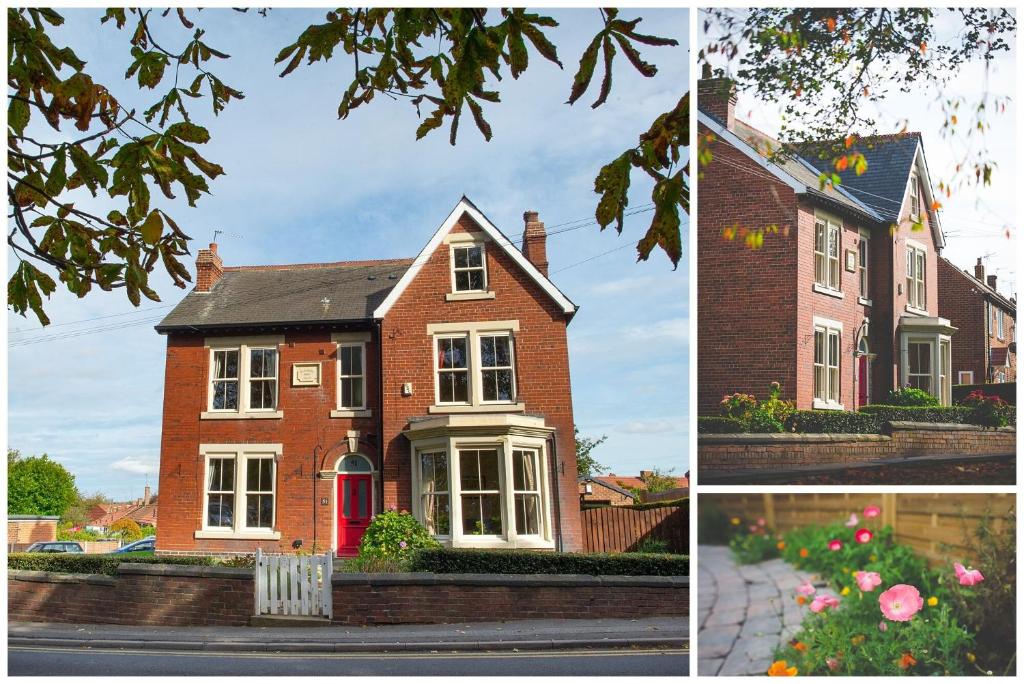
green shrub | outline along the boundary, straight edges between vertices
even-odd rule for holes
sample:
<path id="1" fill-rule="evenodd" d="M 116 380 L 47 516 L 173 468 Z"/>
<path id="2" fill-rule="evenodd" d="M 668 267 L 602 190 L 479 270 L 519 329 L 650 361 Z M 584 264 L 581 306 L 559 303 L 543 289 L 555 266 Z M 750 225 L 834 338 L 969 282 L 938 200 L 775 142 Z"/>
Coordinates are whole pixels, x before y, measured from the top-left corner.
<path id="1" fill-rule="evenodd" d="M 396 557 L 392 558 L 367 556 L 363 557 L 358 556 L 344 559 L 341 564 L 341 571 L 351 573 L 396 573 L 408 571 L 411 557 Z"/>
<path id="2" fill-rule="evenodd" d="M 721 509 L 715 501 L 701 497 L 698 513 L 697 535 L 699 544 L 705 544 L 720 545 L 728 542 L 732 533 L 730 527 L 728 515 Z"/>
<path id="3" fill-rule="evenodd" d="M 641 539 L 635 546 L 632 552 L 639 553 L 665 554 L 670 552 L 669 543 L 665 540 L 660 538 L 648 536 Z"/>
<path id="4" fill-rule="evenodd" d="M 111 524 L 108 528 L 110 534 L 119 538 L 126 542 L 130 542 L 139 540 L 143 538 L 140 526 L 134 521 L 128 518 L 123 518 Z"/>
<path id="5" fill-rule="evenodd" d="M 30 570 L 69 574 L 99 574 L 114 575 L 120 563 L 139 563 L 208 566 L 219 565 L 218 559 L 210 557 L 157 557 L 150 554 L 134 554 L 130 553 L 113 555 L 83 554 L 16 553 L 8 555 L 8 568 L 16 570 Z"/>
<path id="6" fill-rule="evenodd" d="M 986 395 L 979 389 L 972 392 L 962 400 L 961 405 L 972 410 L 968 419 L 970 423 L 990 427 L 1003 427 L 1015 423 L 1015 409 L 998 396 L 994 395 Z"/>
<path id="7" fill-rule="evenodd" d="M 686 555 L 632 553 L 626 554 L 561 553 L 541 551 L 509 550 L 441 549 L 422 549 L 415 554 L 410 569 L 417 572 L 449 573 L 460 574 L 470 573 L 493 574 L 567 574 L 612 575 L 685 576 L 689 574 L 689 559 Z"/>
<path id="8" fill-rule="evenodd" d="M 752 433 L 782 433 L 784 428 L 783 423 L 778 420 L 769 412 L 759 407 L 751 413 L 747 423 L 747 430 Z"/>
<path id="9" fill-rule="evenodd" d="M 920 389 L 909 387 L 898 388 L 889 392 L 888 398 L 886 404 L 890 406 L 902 406 L 906 407 L 919 406 L 939 406 L 939 400 L 934 396 Z"/>
<path id="10" fill-rule="evenodd" d="M 751 564 L 779 557 L 779 539 L 766 530 L 748 534 L 744 533 L 734 536 L 729 542 L 729 546 L 738 564 Z"/>
<path id="11" fill-rule="evenodd" d="M 698 434 L 723 434 L 742 433 L 745 429 L 744 423 L 740 420 L 735 418 L 715 416 L 699 416 L 697 422 Z"/>
<path id="12" fill-rule="evenodd" d="M 731 395 L 725 395 L 720 403 L 720 412 L 722 416 L 742 420 L 746 420 L 751 412 L 756 408 L 757 404 L 756 398 L 752 395 L 737 392 Z"/>
<path id="13" fill-rule="evenodd" d="M 876 434 L 880 432 L 880 422 L 878 418 L 869 414 L 843 411 L 819 410 L 800 410 L 792 413 L 787 419 L 784 427 L 787 432 L 810 433 L 855 434 Z"/>
<path id="14" fill-rule="evenodd" d="M 874 416 L 882 424 L 892 421 L 902 421 L 932 423 L 951 423 L 958 424 L 969 423 L 971 408 L 956 406 L 897 406 L 873 404 L 861 407 L 858 412 Z"/>
<path id="15" fill-rule="evenodd" d="M 390 510 L 376 515 L 362 536 L 358 553 L 359 558 L 397 559 L 403 562 L 408 562 L 415 551 L 421 549 L 438 548 L 440 545 L 419 521 L 407 511 L 398 511 Z"/>

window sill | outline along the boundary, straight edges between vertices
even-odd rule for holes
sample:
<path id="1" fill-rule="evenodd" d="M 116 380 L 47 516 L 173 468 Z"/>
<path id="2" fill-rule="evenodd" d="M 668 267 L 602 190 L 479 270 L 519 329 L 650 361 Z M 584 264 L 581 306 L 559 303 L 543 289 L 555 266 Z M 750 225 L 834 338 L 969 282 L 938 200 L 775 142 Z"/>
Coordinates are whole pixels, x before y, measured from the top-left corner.
<path id="1" fill-rule="evenodd" d="M 838 403 L 823 400 L 815 398 L 812 405 L 812 409 L 833 410 L 841 411 L 845 410 L 843 405 Z"/>
<path id="2" fill-rule="evenodd" d="M 929 315 L 927 311 L 922 309 L 917 308 L 909 304 L 905 304 L 905 311 L 912 314 L 925 317 Z"/>
<path id="3" fill-rule="evenodd" d="M 447 293 L 445 296 L 445 300 L 449 302 L 456 301 L 486 300 L 491 299 L 495 299 L 495 293 L 492 291 L 483 291 L 479 292 L 461 292 Z"/>
<path id="4" fill-rule="evenodd" d="M 812 288 L 814 292 L 822 294 L 839 299 L 843 299 L 844 297 L 842 291 L 830 288 L 822 285 L 818 283 L 814 283 Z"/>
<path id="5" fill-rule="evenodd" d="M 427 412 L 433 414 L 462 413 L 495 413 L 518 412 L 525 412 L 525 403 L 511 403 L 509 404 L 492 404 L 470 405 L 433 405 L 427 407 Z"/>
<path id="6" fill-rule="evenodd" d="M 249 419 L 283 419 L 283 411 L 249 412 L 231 412 L 205 411 L 200 414 L 200 420 L 226 420 Z"/>
<path id="7" fill-rule="evenodd" d="M 194 533 L 194 539 L 213 539 L 236 540 L 278 540 L 282 537 L 280 531 L 244 531 L 238 532 L 226 530 L 199 530 Z"/>
<path id="8" fill-rule="evenodd" d="M 357 418 L 372 417 L 372 410 L 368 409 L 338 409 L 336 410 L 331 410 L 330 415 L 331 418 Z"/>
<path id="9" fill-rule="evenodd" d="M 873 306 L 873 304 L 872 300 L 861 297 L 858 298 L 858 302 L 860 305 L 869 306 Z"/>
<path id="10" fill-rule="evenodd" d="M 451 541 L 450 548 L 474 548 L 497 549 L 554 549 L 554 542 L 540 538 L 518 537 L 513 540 L 507 540 L 503 538 L 491 536 L 485 537 L 475 537 L 471 535 L 463 535 Z"/>

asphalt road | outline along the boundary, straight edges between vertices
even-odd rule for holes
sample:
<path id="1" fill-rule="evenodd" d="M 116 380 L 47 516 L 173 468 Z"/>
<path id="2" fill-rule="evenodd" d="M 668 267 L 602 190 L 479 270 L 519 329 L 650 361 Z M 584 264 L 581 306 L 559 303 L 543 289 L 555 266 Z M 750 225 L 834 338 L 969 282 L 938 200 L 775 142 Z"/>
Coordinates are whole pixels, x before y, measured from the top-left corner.
<path id="1" fill-rule="evenodd" d="M 409 676 L 418 675 L 501 675 L 506 676 L 553 675 L 683 676 L 689 674 L 689 653 L 685 650 L 532 652 L 528 653 L 346 654 L 261 654 L 91 650 L 81 649 L 13 647 L 8 650 L 8 676 L 49 676 L 74 674 L 80 676 L 146 676 L 313 675 L 330 676 L 353 675 Z"/>

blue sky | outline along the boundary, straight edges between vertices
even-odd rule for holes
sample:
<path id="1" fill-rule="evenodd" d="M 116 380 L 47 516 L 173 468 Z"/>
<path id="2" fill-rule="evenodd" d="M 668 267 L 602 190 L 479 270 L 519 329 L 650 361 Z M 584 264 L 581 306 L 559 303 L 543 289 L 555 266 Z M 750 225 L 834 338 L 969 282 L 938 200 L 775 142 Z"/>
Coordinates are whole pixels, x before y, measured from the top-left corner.
<path id="1" fill-rule="evenodd" d="M 954 177 L 956 164 L 963 159 L 971 143 L 961 134 L 947 137 L 941 133 L 945 118 L 939 105 L 940 98 L 964 97 L 964 110 L 976 104 L 984 93 L 1011 98 L 1004 112 L 986 117 L 991 128 L 985 135 L 989 158 L 995 165 L 991 185 L 966 187 L 949 198 L 940 198 L 943 205 L 940 218 L 947 240 L 943 255 L 959 267 L 972 272 L 977 258 L 982 257 L 988 274 L 997 274 L 997 288 L 1006 296 L 1016 293 L 1017 232 L 1016 227 L 1016 195 L 1020 184 L 1017 159 L 1017 111 L 1015 86 L 1018 81 L 1016 49 L 998 55 L 987 68 L 977 62 L 964 66 L 940 91 L 930 84 L 923 84 L 906 93 L 894 92 L 880 103 L 870 105 L 870 111 L 878 123 L 878 133 L 897 132 L 906 119 L 907 130 L 921 132 L 933 187 Z M 740 93 L 736 111 L 738 117 L 771 134 L 776 134 L 780 126 L 781 106 L 757 100 L 754 92 Z M 954 13 L 939 9 L 936 19 L 937 36 L 944 41 L 962 31 L 961 23 Z M 715 55 L 711 64 L 732 73 L 740 66 L 738 57 L 729 66 L 723 57 Z M 960 118 L 969 119 L 965 110 Z"/>
<path id="2" fill-rule="evenodd" d="M 464 193 L 514 240 L 521 235 L 523 210 L 535 209 L 549 227 L 594 216 L 593 179 L 600 166 L 631 146 L 657 115 L 671 108 L 688 88 L 687 52 L 682 48 L 644 48 L 644 57 L 659 67 L 658 76 L 644 80 L 618 55 L 612 95 L 603 107 L 590 109 L 597 87 L 573 107 L 564 104 L 581 53 L 599 27 L 599 12 L 592 9 L 550 12 L 562 25 L 549 33 L 566 68 L 561 70 L 531 52 L 530 70 L 516 82 L 506 75 L 500 84 L 503 103 L 485 108 L 495 137 L 487 144 L 468 120 L 461 123 L 458 146 L 449 147 L 446 129 L 415 142 L 416 113 L 408 103 L 379 99 L 340 122 L 336 109 L 352 70 L 345 57 L 301 69 L 281 80 L 272 58 L 306 26 L 322 20 L 324 10 L 272 10 L 266 19 L 219 9 L 192 13 L 208 44 L 233 55 L 210 70 L 247 96 L 214 118 L 205 99 L 191 109 L 213 135 L 203 154 L 227 169 L 196 207 L 159 200 L 194 239 L 193 252 L 212 240 L 215 229 L 225 264 L 293 263 L 414 256 Z M 47 453 L 73 471 L 82 492 L 100 491 L 119 499 L 139 496 L 147 480 L 156 487 L 160 440 L 165 340 L 151 326 L 185 295 L 159 273 L 152 282 L 163 300 L 133 309 L 122 292 L 91 294 L 82 301 L 59 289 L 46 306 L 54 325 L 42 332 L 37 322 L 8 313 L 8 445 L 27 454 Z M 589 225 L 548 238 L 551 279 L 582 308 L 568 328 L 576 421 L 584 435 L 609 437 L 593 454 L 618 475 L 657 466 L 683 474 L 688 468 L 688 247 L 677 271 L 660 251 L 638 264 L 632 246 L 650 223 L 650 211 L 628 218 L 623 236 Z M 122 79 L 130 61 L 127 31 L 98 23 L 99 10 L 61 10 L 68 22 L 56 34 L 71 41 L 95 78 L 140 111 L 156 99 Z M 688 41 L 687 13 L 682 10 L 643 10 L 639 30 Z M 649 183 L 635 176 L 629 204 L 640 209 L 649 204 Z M 186 36 L 171 16 L 156 31 L 174 46 Z M 114 206 L 99 199 L 78 205 L 107 211 Z M 103 325 L 108 330 L 79 335 Z"/>

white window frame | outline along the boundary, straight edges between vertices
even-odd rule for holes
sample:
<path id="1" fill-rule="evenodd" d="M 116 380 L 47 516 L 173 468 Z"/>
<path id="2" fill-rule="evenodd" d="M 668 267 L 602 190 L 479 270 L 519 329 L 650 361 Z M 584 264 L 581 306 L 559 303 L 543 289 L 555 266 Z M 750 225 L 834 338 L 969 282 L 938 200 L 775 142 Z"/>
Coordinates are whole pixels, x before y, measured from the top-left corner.
<path id="1" fill-rule="evenodd" d="M 467 406 L 472 405 L 475 392 L 474 384 L 472 339 L 468 333 L 451 333 L 438 335 L 433 338 L 434 375 L 435 395 L 435 406 Z M 465 368 L 454 368 L 446 369 L 441 367 L 439 343 L 445 340 L 465 340 Z M 453 375 L 457 373 L 465 373 L 467 386 L 466 395 L 466 401 L 441 401 L 441 378 L 443 373 Z"/>
<path id="2" fill-rule="evenodd" d="M 1005 371 L 1000 370 L 995 372 L 994 383 L 1004 383 L 1006 380 L 1006 376 Z"/>
<path id="3" fill-rule="evenodd" d="M 910 175 L 909 184 L 909 201 L 910 199 L 909 213 L 911 220 L 915 222 L 919 220 L 921 215 L 920 194 L 918 179 L 916 170 L 912 170 Z"/>
<path id="4" fill-rule="evenodd" d="M 208 350 L 207 371 L 207 395 L 206 410 L 201 413 L 200 419 L 276 419 L 284 417 L 280 409 L 281 395 L 281 348 L 284 343 L 284 335 L 267 335 L 248 337 L 213 337 L 205 339 L 205 346 Z M 276 364 L 274 369 L 275 393 L 275 403 L 273 408 L 250 408 L 250 350 L 266 349 L 275 351 Z M 237 351 L 239 356 L 238 369 L 238 407 L 234 409 L 213 409 L 215 353 L 225 351 Z M 272 376 L 262 376 L 257 379 L 268 379 Z"/>
<path id="5" fill-rule="evenodd" d="M 815 317 L 813 321 L 812 354 L 812 387 L 813 409 L 843 410 L 842 397 L 842 339 L 843 327 L 841 322 Z M 816 357 L 819 333 L 822 335 L 822 361 L 819 363 Z M 831 354 L 833 339 L 835 346 L 835 364 L 832 363 Z M 818 390 L 819 367 L 822 378 L 820 397 Z"/>
<path id="6" fill-rule="evenodd" d="M 241 352 L 238 347 L 224 347 L 222 348 L 211 348 L 210 353 L 208 399 L 208 409 L 210 412 L 239 413 L 243 404 L 243 384 L 242 374 L 243 364 Z M 237 404 L 235 408 L 224 408 L 218 409 L 214 407 L 214 402 L 218 383 L 228 383 L 233 381 L 236 386 L 236 398 Z M 215 373 L 217 355 L 222 353 L 225 357 L 225 370 L 227 354 L 236 353 L 236 374 L 232 377 L 217 377 Z"/>
<path id="7" fill-rule="evenodd" d="M 451 294 L 475 294 L 486 293 L 489 285 L 487 263 L 487 253 L 484 241 L 475 239 L 462 241 L 454 241 L 449 244 L 451 268 Z M 457 250 L 479 248 L 481 257 L 481 266 L 456 267 L 455 256 Z M 478 288 L 458 289 L 456 273 L 480 271 L 482 275 L 482 286 Z"/>
<path id="8" fill-rule="evenodd" d="M 348 418 L 371 417 L 373 412 L 369 405 L 369 390 L 367 358 L 367 350 L 372 339 L 371 332 L 338 332 L 331 335 L 332 341 L 335 345 L 335 364 L 334 376 L 336 389 L 335 408 L 330 411 L 331 418 Z M 341 347 L 359 345 L 362 349 L 363 393 L 363 406 L 358 408 L 352 407 L 342 407 L 341 402 L 342 395 L 341 388 Z"/>
<path id="9" fill-rule="evenodd" d="M 831 216 L 817 211 L 815 215 L 814 250 L 814 289 L 825 294 L 836 295 L 842 294 L 842 266 L 841 262 L 843 225 L 841 221 Z M 819 226 L 822 230 L 822 241 L 819 245 Z"/>
<path id="10" fill-rule="evenodd" d="M 448 450 L 448 444 L 439 444 L 433 447 L 427 446 L 414 450 L 415 459 L 414 466 L 415 475 L 414 479 L 416 483 L 414 491 L 419 513 L 419 518 L 423 525 L 430 531 L 430 526 L 426 516 L 426 508 L 424 504 L 427 497 L 436 498 L 442 496 L 446 497 L 448 501 L 448 531 L 432 533 L 438 540 L 451 540 L 456 521 L 453 516 L 453 507 L 451 487 L 451 455 Z M 422 458 L 426 455 L 444 455 L 446 462 L 446 468 L 445 489 L 426 492 L 423 489 L 425 483 L 423 478 L 422 465 Z M 434 468 L 438 467 L 435 460 Z"/>
<path id="11" fill-rule="evenodd" d="M 927 246 L 907 239 L 906 250 L 907 259 L 906 270 L 907 310 L 927 315 Z"/>
<path id="12" fill-rule="evenodd" d="M 958 372 L 958 385 L 967 385 L 974 384 L 974 370 L 968 370 L 966 371 L 962 370 Z M 967 381 L 963 381 L 965 376 L 967 376 Z"/>
<path id="13" fill-rule="evenodd" d="M 509 522 L 515 529 L 516 537 L 539 537 L 543 528 L 542 505 L 542 484 L 540 480 L 541 465 L 540 460 L 541 455 L 536 449 L 519 447 L 512 450 L 511 466 L 512 476 L 510 487 L 512 491 L 512 501 L 513 507 L 512 518 Z M 538 529 L 536 533 L 518 531 L 518 517 L 519 509 L 518 502 L 520 497 L 532 497 L 536 499 L 537 505 L 537 521 Z M 527 454 L 535 463 L 535 489 L 517 489 L 515 480 L 516 454 Z"/>
<path id="14" fill-rule="evenodd" d="M 907 340 L 907 353 L 906 386 L 914 386 L 911 382 L 911 378 L 928 378 L 928 388 L 920 388 L 932 395 L 938 397 L 934 387 L 936 382 L 935 349 L 935 341 L 931 339 L 922 339 L 912 338 Z M 914 373 L 911 369 L 911 345 L 922 345 L 926 347 L 928 351 L 927 356 L 929 363 L 928 371 Z"/>
<path id="15" fill-rule="evenodd" d="M 459 516 L 455 519 L 460 537 L 478 537 L 484 540 L 499 540 L 509 537 L 509 525 L 507 499 L 509 495 L 510 481 L 505 474 L 507 455 L 503 452 L 501 444 L 482 445 L 462 445 L 456 448 L 454 459 L 458 461 L 457 470 L 459 474 L 459 480 L 452 480 L 450 486 L 456 489 L 459 500 Z M 497 496 L 501 520 L 501 531 L 496 534 L 473 534 L 462 529 L 463 522 L 462 513 L 464 507 L 462 499 L 467 496 L 486 496 Z M 494 452 L 497 464 L 498 484 L 498 489 L 463 489 L 461 481 L 462 469 L 462 454 L 476 453 L 476 464 L 479 469 L 480 452 Z"/>
<path id="16" fill-rule="evenodd" d="M 204 460 L 202 488 L 202 505 L 200 525 L 194 534 L 195 539 L 279 540 L 281 535 L 276 526 L 280 495 L 278 479 L 278 461 L 282 452 L 282 444 L 201 444 L 200 453 Z M 272 459 L 273 465 L 271 475 L 274 506 L 272 528 L 249 528 L 246 523 L 246 505 L 249 492 L 247 479 L 248 461 L 256 459 Z M 234 464 L 234 502 L 232 527 L 212 527 L 208 525 L 208 517 L 210 461 L 214 459 L 231 459 Z"/>
<path id="17" fill-rule="evenodd" d="M 276 346 L 266 345 L 246 346 L 246 367 L 245 386 L 247 391 L 246 396 L 247 411 L 256 412 L 276 411 L 279 401 L 280 382 L 279 384 L 280 351 Z M 251 407 L 252 396 L 251 396 L 253 381 L 262 382 L 273 382 L 274 399 L 273 406 L 255 408 Z M 252 355 L 253 351 L 273 351 L 275 359 L 274 375 L 262 375 L 255 378 L 252 374 Z"/>
<path id="18" fill-rule="evenodd" d="M 342 410 L 348 410 L 353 411 L 365 409 L 367 401 L 366 392 L 366 356 L 365 352 L 366 346 L 364 342 L 348 342 L 346 343 L 338 343 L 337 350 L 338 386 L 337 409 Z M 342 352 L 347 349 L 359 349 L 360 361 L 360 374 L 343 374 Z M 345 404 L 341 401 L 343 396 L 342 385 L 344 380 L 359 381 L 361 401 L 357 403 Z"/>
<path id="19" fill-rule="evenodd" d="M 997 326 L 996 324 L 997 338 L 1003 341 L 1005 332 L 1004 329 L 1004 316 L 1002 310 L 998 307 L 994 307 L 996 314 L 996 318 Z"/>
<path id="20" fill-rule="evenodd" d="M 505 320 L 503 321 L 440 323 L 427 325 L 427 333 L 430 338 L 434 370 L 434 405 L 427 408 L 429 413 L 488 412 L 503 411 L 522 412 L 526 405 L 518 400 L 519 388 L 516 351 L 516 334 L 519 330 L 519 320 Z M 513 397 L 511 401 L 483 399 L 482 380 L 482 358 L 480 337 L 509 336 L 510 346 Z M 463 338 L 467 339 L 468 402 L 440 402 L 440 375 L 438 345 L 440 339 Z"/>
<path id="21" fill-rule="evenodd" d="M 516 386 L 515 339 L 510 330 L 505 332 L 495 332 L 479 333 L 476 337 L 476 346 L 473 351 L 479 355 L 479 362 L 476 376 L 479 380 L 480 404 L 501 404 L 505 405 L 514 404 L 517 396 Z M 487 399 L 483 397 L 484 387 L 483 377 L 485 372 L 495 372 L 503 370 L 509 371 L 511 382 L 511 399 L 507 400 L 497 399 Z M 503 338 L 508 341 L 510 366 L 484 366 L 482 345 L 484 338 L 491 338 L 496 339 Z"/>
<path id="22" fill-rule="evenodd" d="M 551 495 L 549 485 L 548 453 L 546 439 L 516 435 L 503 435 L 474 437 L 444 436 L 412 441 L 412 452 L 417 467 L 412 468 L 413 513 L 421 523 L 425 523 L 423 504 L 423 487 L 420 459 L 420 454 L 443 452 L 448 456 L 448 488 L 450 523 L 448 535 L 434 535 L 442 544 L 456 548 L 527 548 L 554 549 Z M 498 453 L 500 486 L 499 490 L 504 526 L 503 535 L 486 535 L 464 534 L 462 528 L 461 451 L 496 449 Z M 536 452 L 540 506 L 538 513 L 538 534 L 517 534 L 515 522 L 515 502 L 513 458 L 506 456 L 520 450 Z"/>
<path id="23" fill-rule="evenodd" d="M 870 234 L 860 230 L 859 235 L 857 258 L 857 263 L 859 290 L 859 303 L 868 305 L 871 305 L 870 290 Z"/>

